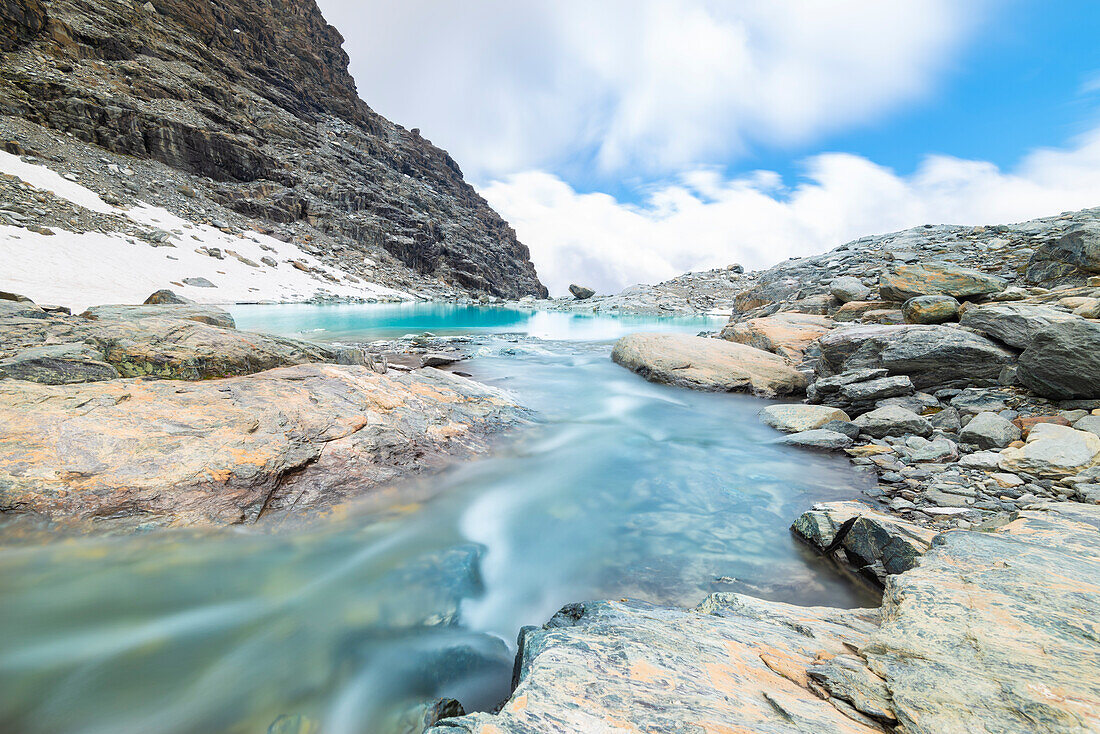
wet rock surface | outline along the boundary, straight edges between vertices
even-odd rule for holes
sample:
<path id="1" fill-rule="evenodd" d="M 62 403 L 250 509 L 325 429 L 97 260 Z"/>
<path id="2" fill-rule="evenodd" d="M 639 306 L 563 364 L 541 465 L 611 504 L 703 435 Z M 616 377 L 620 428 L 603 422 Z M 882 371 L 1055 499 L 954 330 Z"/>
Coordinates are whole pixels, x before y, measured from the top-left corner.
<path id="1" fill-rule="evenodd" d="M 516 689 L 497 715 L 477 714 L 441 721 L 431 734 L 471 733 L 632 731 L 769 732 L 944 732 L 982 727 L 996 732 L 1088 731 L 1100 721 L 1100 645 L 1096 641 L 1098 588 L 1088 581 L 1100 568 L 1100 508 L 1061 504 L 1026 513 L 992 532 L 958 531 L 936 536 L 856 505 L 815 509 L 799 522 L 816 544 L 832 543 L 839 519 L 854 520 L 843 542 L 845 554 L 889 559 L 897 570 L 887 574 L 882 610 L 846 610 L 796 607 L 729 594 L 714 594 L 694 610 L 655 608 L 627 602 L 589 602 L 567 606 L 541 629 L 528 629 L 521 635 Z"/>
<path id="2" fill-rule="evenodd" d="M 614 361 L 651 381 L 695 389 L 725 392 L 749 392 L 762 396 L 787 395 L 804 391 L 806 382 L 802 374 L 787 365 L 781 357 L 758 349 L 722 340 L 676 334 L 642 333 L 622 337 L 611 352 Z"/>
<path id="3" fill-rule="evenodd" d="M 431 369 L 383 375 L 361 366 L 300 365 L 234 378 L 187 383 L 171 380 L 118 379 L 81 385 L 48 386 L 20 380 L 0 380 L 0 510 L 9 516 L 30 513 L 47 518 L 170 524 L 252 523 L 269 512 L 317 509 L 366 492 L 393 478 L 441 466 L 447 458 L 484 449 L 486 434 L 521 420 L 522 411 L 501 393 L 466 379 Z"/>

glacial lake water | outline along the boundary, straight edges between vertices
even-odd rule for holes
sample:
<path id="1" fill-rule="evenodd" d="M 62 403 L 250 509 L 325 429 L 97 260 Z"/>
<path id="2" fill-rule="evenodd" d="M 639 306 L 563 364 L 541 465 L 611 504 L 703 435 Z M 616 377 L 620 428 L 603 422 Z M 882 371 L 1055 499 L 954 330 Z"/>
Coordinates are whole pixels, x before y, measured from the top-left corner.
<path id="1" fill-rule="evenodd" d="M 27 734 L 263 733 L 390 734 L 416 730 L 417 706 L 439 697 L 457 697 L 470 708 L 489 709 L 507 694 L 519 626 L 542 623 L 565 603 L 596 598 L 633 598 L 661 604 L 695 605 L 712 591 L 735 591 L 799 604 L 853 606 L 878 603 L 789 535 L 788 526 L 812 502 L 857 497 L 868 481 L 841 458 L 782 447 L 755 415 L 765 403 L 747 396 L 699 393 L 649 383 L 610 362 L 611 340 L 634 329 L 694 332 L 719 327 L 718 320 L 631 318 L 421 304 L 410 306 L 241 306 L 232 309 L 240 328 L 343 342 L 363 342 L 421 332 L 473 335 L 474 357 L 456 367 L 509 392 L 536 413 L 535 424 L 500 439 L 491 454 L 408 484 L 409 503 L 370 513 L 351 507 L 300 527 L 160 531 L 131 536 L 69 539 L 44 545 L 0 546 L 0 731 Z"/>

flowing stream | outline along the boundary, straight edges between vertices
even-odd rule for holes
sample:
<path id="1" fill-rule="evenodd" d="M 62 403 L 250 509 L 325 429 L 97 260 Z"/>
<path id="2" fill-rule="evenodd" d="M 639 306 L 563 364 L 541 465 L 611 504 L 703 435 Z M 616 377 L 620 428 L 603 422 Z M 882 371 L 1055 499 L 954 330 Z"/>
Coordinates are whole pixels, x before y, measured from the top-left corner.
<path id="1" fill-rule="evenodd" d="M 867 480 L 840 458 L 782 447 L 755 415 L 765 403 L 747 396 L 706 394 L 650 384 L 609 361 L 611 340 L 634 329 L 696 331 L 717 328 L 716 320 L 631 318 L 421 304 L 412 306 L 243 306 L 232 309 L 240 328 L 355 343 L 422 332 L 472 335 L 473 358 L 456 367 L 507 391 L 536 412 L 536 424 L 500 439 L 490 455 L 409 484 L 409 504 L 366 512 L 350 507 L 300 526 L 161 531 L 129 536 L 69 539 L 37 545 L 0 541 L 0 731 L 23 734 L 254 733 L 393 734 L 419 730 L 425 704 L 439 697 L 456 697 L 470 709 L 490 709 L 507 695 L 518 628 L 542 623 L 565 603 L 595 598 L 634 598 L 662 604 L 694 605 L 711 591 L 736 591 L 799 604 L 853 606 L 877 603 L 789 536 L 790 521 L 815 501 L 856 498 Z"/>

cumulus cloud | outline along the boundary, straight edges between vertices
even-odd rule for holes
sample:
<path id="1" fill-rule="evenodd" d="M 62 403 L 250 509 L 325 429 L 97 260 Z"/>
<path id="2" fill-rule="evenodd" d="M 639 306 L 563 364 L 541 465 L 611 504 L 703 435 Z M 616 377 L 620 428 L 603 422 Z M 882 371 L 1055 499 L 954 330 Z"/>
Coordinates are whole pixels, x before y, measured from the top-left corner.
<path id="1" fill-rule="evenodd" d="M 657 282 L 690 270 L 708 269 L 738 262 L 753 268 L 770 266 L 788 257 L 819 253 L 862 235 L 893 231 L 927 223 L 985 224 L 1012 222 L 1100 204 L 1100 132 L 1099 128 L 1077 140 L 1071 148 L 1034 150 L 1009 172 L 990 163 L 942 156 L 928 156 L 914 173 L 903 177 L 858 155 L 835 153 L 816 155 L 805 161 L 803 181 L 786 188 L 776 173 L 763 172 L 727 179 L 712 170 L 696 169 L 680 176 L 676 183 L 653 189 L 642 206 L 622 203 L 602 193 L 579 193 L 552 173 L 533 171 L 507 176 L 480 189 L 483 195 L 515 228 L 521 240 L 528 245 L 541 278 L 555 294 L 563 294 L 570 282 L 581 282 L 609 294 L 634 283 Z"/>
<path id="2" fill-rule="evenodd" d="M 606 176 L 626 171 L 641 176 L 665 173 L 720 159 L 728 161 L 756 143 L 791 144 L 855 123 L 864 123 L 926 93 L 953 60 L 990 0 L 961 3 L 954 0 L 599 0 L 559 0 L 547 3 L 501 0 L 438 1 L 320 0 L 327 18 L 343 31 L 361 95 L 383 115 L 421 131 L 451 152 L 475 181 L 533 168 L 566 173 L 587 167 Z"/>

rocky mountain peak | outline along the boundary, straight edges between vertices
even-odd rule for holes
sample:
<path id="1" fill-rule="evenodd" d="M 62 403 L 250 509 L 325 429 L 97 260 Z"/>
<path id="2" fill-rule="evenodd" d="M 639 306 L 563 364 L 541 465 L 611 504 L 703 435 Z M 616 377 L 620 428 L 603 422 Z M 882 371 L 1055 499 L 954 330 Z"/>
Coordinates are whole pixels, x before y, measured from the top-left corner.
<path id="1" fill-rule="evenodd" d="M 0 112 L 118 153 L 156 161 L 196 177 L 195 187 L 205 198 L 264 224 L 311 228 L 310 239 L 369 256 L 382 249 L 419 275 L 462 289 L 508 297 L 546 294 L 517 235 L 462 178 L 461 170 L 449 155 L 419 135 L 377 115 L 358 97 L 339 32 L 327 23 L 313 0 L 159 0 L 120 2 L 105 0 L 0 0 Z"/>

